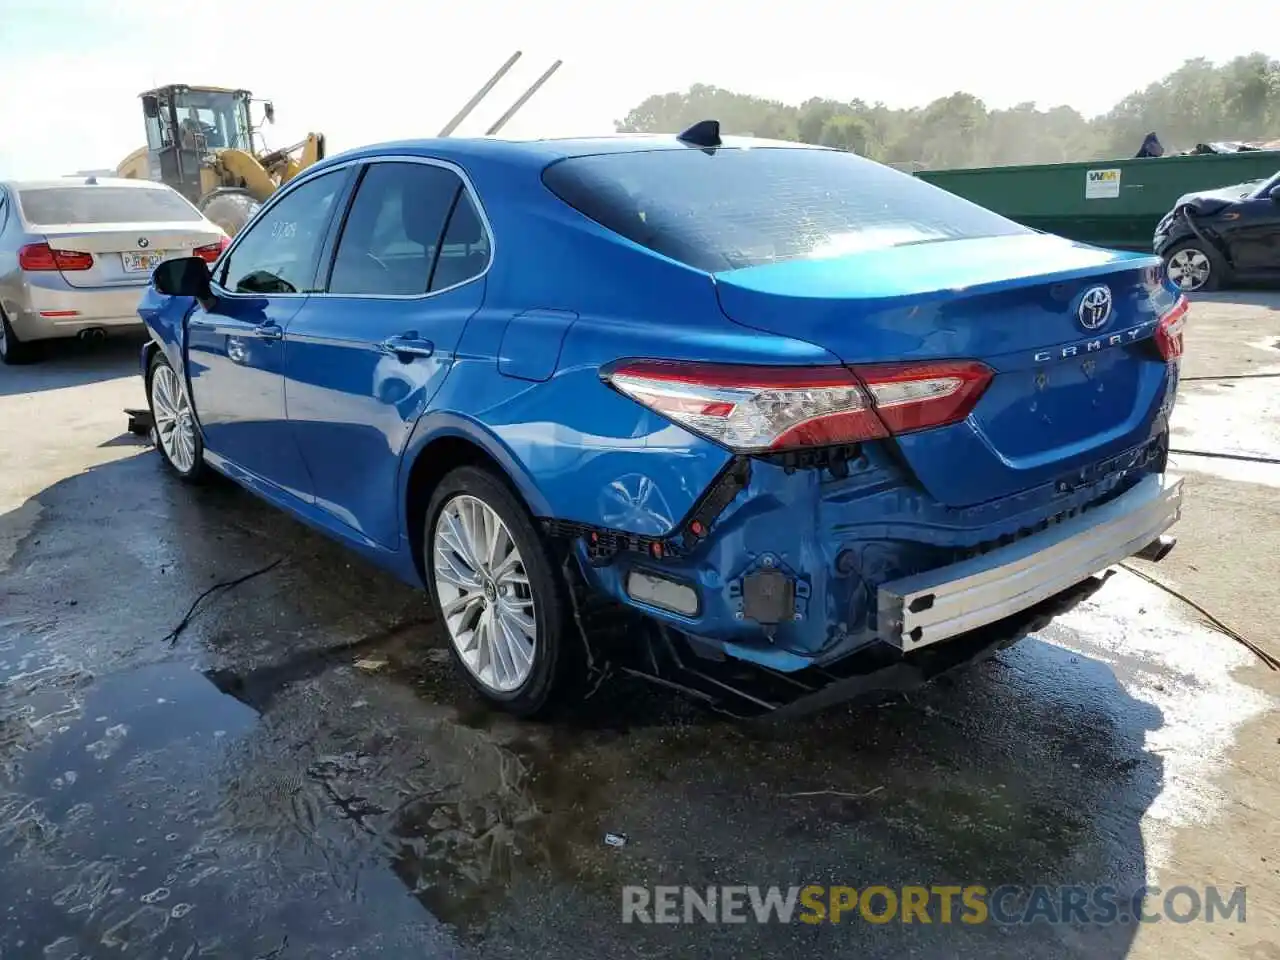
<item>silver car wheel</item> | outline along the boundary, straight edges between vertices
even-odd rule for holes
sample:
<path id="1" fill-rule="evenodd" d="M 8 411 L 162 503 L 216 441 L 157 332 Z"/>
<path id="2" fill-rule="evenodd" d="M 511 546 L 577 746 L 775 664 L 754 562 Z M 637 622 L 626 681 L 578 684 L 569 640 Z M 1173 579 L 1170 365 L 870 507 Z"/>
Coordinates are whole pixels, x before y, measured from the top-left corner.
<path id="1" fill-rule="evenodd" d="M 1168 275 L 1183 291 L 1192 292 L 1201 288 L 1209 279 L 1213 267 L 1207 255 L 1200 250 L 1193 248 L 1187 248 L 1178 251 L 1169 258 L 1166 269 Z"/>
<path id="2" fill-rule="evenodd" d="M 180 473 L 187 474 L 194 467 L 196 454 L 195 427 L 189 402 L 184 388 L 176 374 L 170 366 L 162 363 L 154 370 L 151 381 L 152 403 L 157 439 L 166 457 Z"/>
<path id="3" fill-rule="evenodd" d="M 535 602 L 522 558 L 508 527 L 491 507 L 474 496 L 461 494 L 448 501 L 437 516 L 432 538 L 434 580 L 442 614 L 452 642 L 462 662 L 484 688 L 497 693 L 510 693 L 523 685 L 533 669 L 536 640 Z"/>

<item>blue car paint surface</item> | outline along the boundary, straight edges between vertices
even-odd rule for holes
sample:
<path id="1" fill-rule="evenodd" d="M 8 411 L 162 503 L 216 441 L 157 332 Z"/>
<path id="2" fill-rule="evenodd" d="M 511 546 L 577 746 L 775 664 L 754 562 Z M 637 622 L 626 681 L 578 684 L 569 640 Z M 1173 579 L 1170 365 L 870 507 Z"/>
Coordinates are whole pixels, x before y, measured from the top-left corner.
<path id="1" fill-rule="evenodd" d="M 214 310 L 148 290 L 139 311 L 152 336 L 142 360 L 158 349 L 187 380 L 211 465 L 412 583 L 423 584 L 422 517 L 413 513 L 413 478 L 424 468 L 439 473 L 466 443 L 496 462 L 537 518 L 654 538 L 676 534 L 702 496 L 736 460 L 733 452 L 664 418 L 603 382 L 601 370 L 625 358 L 803 366 L 946 360 L 979 360 L 995 374 L 974 410 L 961 422 L 861 444 L 842 475 L 752 456 L 749 485 L 728 504 L 697 548 L 678 558 L 623 554 L 594 566 L 577 546 L 587 584 L 738 657 L 788 671 L 840 658 L 876 640 L 874 588 L 888 580 L 949 563 L 980 547 L 1120 492 L 1159 464 L 1063 485 L 1062 478 L 1164 438 L 1177 384 L 1177 364 L 1163 361 L 1151 344 L 1156 321 L 1177 299 L 1152 257 L 1102 250 L 1015 228 L 990 236 L 945 236 L 705 267 L 621 235 L 569 205 L 547 187 L 543 173 L 560 162 L 635 154 L 698 154 L 679 163 L 713 163 L 748 146 L 799 152 L 801 146 L 727 141 L 722 151 L 697 151 L 669 137 L 514 143 L 458 140 L 402 142 L 347 153 L 319 163 L 276 194 L 237 238 L 225 257 L 294 189 L 325 172 L 392 158 L 430 158 L 462 172 L 482 211 L 492 251 L 485 273 L 438 296 L 390 299 L 326 293 L 322 264 L 314 290 L 298 295 L 235 298 Z M 805 583 L 805 614 L 768 632 L 742 615 L 734 584 L 765 561 Z M 624 588 L 632 568 L 653 568 L 697 587 L 701 610 L 691 617 L 637 604 Z M 1102 339 L 1076 324 L 1078 297 L 1098 281 L 1112 285 L 1116 306 Z M 380 346 L 386 338 L 411 334 L 434 346 L 431 356 L 399 356 Z M 942 191 L 906 176 L 916 206 L 942 202 Z M 870 177 L 899 176 L 857 157 L 841 155 Z M 341 217 L 335 217 L 322 256 L 330 256 Z M 256 336 L 266 322 L 280 335 Z"/>

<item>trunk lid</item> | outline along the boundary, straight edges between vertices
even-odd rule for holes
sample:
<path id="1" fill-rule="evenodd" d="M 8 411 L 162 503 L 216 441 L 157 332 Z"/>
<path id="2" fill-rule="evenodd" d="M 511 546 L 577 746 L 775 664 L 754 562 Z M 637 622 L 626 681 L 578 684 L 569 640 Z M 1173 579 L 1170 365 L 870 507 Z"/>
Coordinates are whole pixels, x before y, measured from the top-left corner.
<path id="1" fill-rule="evenodd" d="M 164 259 L 190 255 L 195 248 L 217 243 L 221 235 L 216 228 L 202 221 L 185 223 L 153 222 L 98 224 L 74 224 L 42 225 L 38 228 L 51 248 L 92 254 L 93 266 L 86 270 L 62 270 L 61 275 L 71 287 L 92 287 L 142 285 L 148 282 L 155 265 Z"/>
<path id="2" fill-rule="evenodd" d="M 830 258 L 786 261 L 715 274 L 722 311 L 738 324 L 818 344 L 846 364 L 966 358 L 985 362 L 996 374 L 966 422 L 900 436 L 893 441 L 922 485 L 938 501 L 956 507 L 971 506 L 1064 478 L 1143 443 L 1159 428 L 1169 371 L 1151 339 L 1159 317 L 1175 304 L 1176 295 L 1159 281 L 1157 257 L 1088 247 L 1043 233 L 901 245 Z M 1098 315 L 1081 300 L 1101 286 L 1110 293 L 1111 310 L 1091 329 Z"/>

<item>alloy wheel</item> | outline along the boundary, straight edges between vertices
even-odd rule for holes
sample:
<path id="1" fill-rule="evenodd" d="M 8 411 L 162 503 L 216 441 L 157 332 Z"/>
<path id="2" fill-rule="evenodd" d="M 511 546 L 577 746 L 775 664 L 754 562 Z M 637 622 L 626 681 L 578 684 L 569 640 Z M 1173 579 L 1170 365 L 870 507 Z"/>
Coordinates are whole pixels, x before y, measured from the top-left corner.
<path id="1" fill-rule="evenodd" d="M 1208 281 L 1212 271 L 1212 264 L 1208 256 L 1202 251 L 1193 247 L 1189 247 L 1178 251 L 1169 258 L 1166 269 L 1168 275 L 1183 291 L 1192 292 L 1204 286 Z"/>
<path id="2" fill-rule="evenodd" d="M 461 494 L 449 500 L 439 512 L 432 535 L 433 569 L 437 596 L 450 638 L 462 662 L 484 688 L 502 695 L 520 689 L 532 672 L 537 639 L 534 598 L 521 554 L 506 524 L 488 504 L 474 496 Z"/>
<path id="3" fill-rule="evenodd" d="M 195 427 L 186 391 L 172 368 L 166 364 L 160 364 L 153 372 L 151 386 L 152 402 L 157 440 L 167 458 L 180 473 L 189 473 L 195 465 L 196 449 Z"/>

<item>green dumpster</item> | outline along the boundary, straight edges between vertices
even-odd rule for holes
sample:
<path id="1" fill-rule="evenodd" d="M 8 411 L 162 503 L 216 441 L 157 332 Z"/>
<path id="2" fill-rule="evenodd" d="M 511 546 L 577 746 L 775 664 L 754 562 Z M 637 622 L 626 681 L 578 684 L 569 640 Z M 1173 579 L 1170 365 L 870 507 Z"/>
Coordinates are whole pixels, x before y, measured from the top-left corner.
<path id="1" fill-rule="evenodd" d="M 1181 155 L 1153 158 L 927 171 L 916 172 L 918 177 L 1030 227 L 1091 244 L 1117 248 L 1150 250 L 1156 223 L 1185 194 L 1269 177 L 1280 170 L 1280 150 L 1217 154 Z"/>

